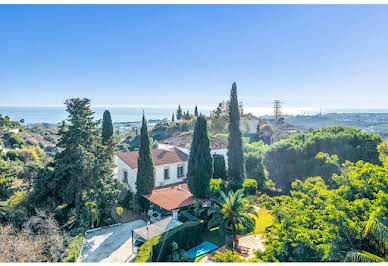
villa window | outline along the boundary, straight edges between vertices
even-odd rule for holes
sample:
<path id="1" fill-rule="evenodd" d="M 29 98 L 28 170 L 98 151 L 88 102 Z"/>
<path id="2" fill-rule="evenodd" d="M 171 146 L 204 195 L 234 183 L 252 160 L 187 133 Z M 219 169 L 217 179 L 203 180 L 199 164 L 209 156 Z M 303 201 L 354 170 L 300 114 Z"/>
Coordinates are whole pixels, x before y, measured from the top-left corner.
<path id="1" fill-rule="evenodd" d="M 179 177 L 183 177 L 184 175 L 184 166 L 178 166 L 177 169 L 177 176 Z"/>
<path id="2" fill-rule="evenodd" d="M 170 178 L 169 175 L 169 168 L 165 168 L 164 171 L 164 179 L 169 179 Z"/>
<path id="3" fill-rule="evenodd" d="M 125 170 L 123 170 L 123 182 L 124 182 L 128 184 L 128 172 Z"/>

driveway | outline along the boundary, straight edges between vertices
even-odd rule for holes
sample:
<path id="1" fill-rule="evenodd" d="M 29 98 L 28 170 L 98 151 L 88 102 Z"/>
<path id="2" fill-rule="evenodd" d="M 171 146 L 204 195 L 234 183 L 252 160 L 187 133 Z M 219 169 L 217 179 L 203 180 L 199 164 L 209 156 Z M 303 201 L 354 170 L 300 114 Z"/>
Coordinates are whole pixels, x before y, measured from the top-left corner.
<path id="1" fill-rule="evenodd" d="M 137 248 L 135 247 L 132 253 L 132 230 L 145 226 L 146 222 L 143 220 L 139 219 L 134 221 L 93 231 L 86 234 L 81 250 L 80 256 L 78 260 L 80 262 L 124 262 L 132 260 L 135 257 Z"/>

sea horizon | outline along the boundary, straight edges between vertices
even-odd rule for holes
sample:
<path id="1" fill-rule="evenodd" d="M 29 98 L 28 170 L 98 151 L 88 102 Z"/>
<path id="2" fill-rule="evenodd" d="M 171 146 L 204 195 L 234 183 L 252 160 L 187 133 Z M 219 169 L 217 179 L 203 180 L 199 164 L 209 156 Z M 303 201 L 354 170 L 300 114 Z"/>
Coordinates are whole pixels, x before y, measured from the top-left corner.
<path id="1" fill-rule="evenodd" d="M 102 119 L 103 112 L 108 109 L 111 113 L 113 122 L 115 123 L 140 121 L 144 110 L 147 120 L 171 119 L 172 114 L 176 112 L 177 106 L 149 106 L 93 106 L 91 107 L 94 112 L 94 119 Z M 40 123 L 57 124 L 66 119 L 67 115 L 65 106 L 53 105 L 47 106 L 0 106 L 0 114 L 3 116 L 9 116 L 12 120 L 17 121 L 24 119 L 24 124 L 33 124 Z M 284 116 L 309 115 L 335 113 L 388 113 L 388 108 L 328 108 L 306 107 L 284 107 L 283 112 Z M 272 116 L 272 107 L 262 107 L 244 106 L 244 113 L 251 113 L 256 116 Z M 198 106 L 199 112 L 206 115 L 210 115 L 210 112 L 216 107 L 204 106 Z M 183 111 L 194 112 L 194 106 L 182 106 Z"/>

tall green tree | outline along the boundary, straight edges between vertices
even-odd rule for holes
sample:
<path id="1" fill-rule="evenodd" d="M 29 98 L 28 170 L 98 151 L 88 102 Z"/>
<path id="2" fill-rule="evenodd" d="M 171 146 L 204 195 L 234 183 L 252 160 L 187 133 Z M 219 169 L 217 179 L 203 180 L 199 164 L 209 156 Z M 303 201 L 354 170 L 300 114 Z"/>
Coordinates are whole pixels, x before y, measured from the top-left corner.
<path id="1" fill-rule="evenodd" d="M 174 122 L 175 122 L 174 112 L 172 115 L 171 121 Z"/>
<path id="2" fill-rule="evenodd" d="M 61 152 L 57 153 L 54 159 L 54 169 L 52 181 L 55 193 L 60 196 L 63 202 L 75 206 L 76 219 L 78 220 L 82 203 L 82 197 L 85 191 L 87 193 L 92 189 L 96 182 L 95 167 L 97 146 L 100 142 L 100 133 L 97 125 L 99 124 L 93 120 L 93 113 L 90 107 L 90 100 L 86 98 L 74 98 L 65 100 L 66 110 L 69 114 L 66 124 L 64 120 L 59 129 L 59 134 L 60 138 L 57 146 L 61 148 Z"/>
<path id="3" fill-rule="evenodd" d="M 196 121 L 194 129 L 193 137 L 188 164 L 187 183 L 189 188 L 191 192 L 195 197 L 202 198 L 206 197 L 209 189 L 209 183 L 213 173 L 213 166 L 212 157 L 210 153 L 209 140 L 207 129 L 207 123 L 204 117 L 200 116 Z"/>
<path id="4" fill-rule="evenodd" d="M 102 140 L 103 144 L 107 144 L 111 139 L 113 136 L 113 126 L 110 112 L 108 111 L 110 110 L 105 110 L 103 114 L 102 131 Z"/>
<path id="5" fill-rule="evenodd" d="M 214 167 L 213 178 L 217 179 L 221 179 L 225 180 L 227 176 L 226 174 L 226 170 L 225 159 L 223 155 L 218 154 L 214 154 L 213 157 Z"/>
<path id="6" fill-rule="evenodd" d="M 180 104 L 179 103 L 176 115 L 177 120 L 181 120 L 182 118 L 182 109 Z"/>
<path id="7" fill-rule="evenodd" d="M 138 160 L 138 167 L 136 183 L 137 193 L 137 198 L 139 203 L 141 207 L 145 210 L 149 207 L 148 201 L 141 196 L 149 194 L 153 191 L 155 184 L 155 178 L 154 167 L 150 147 L 150 142 L 148 134 L 147 125 L 145 117 L 143 112 L 142 124 L 140 136 L 140 144 Z"/>
<path id="8" fill-rule="evenodd" d="M 229 131 L 227 151 L 228 159 L 228 178 L 231 180 L 240 180 L 244 179 L 245 175 L 244 170 L 244 157 L 243 153 L 242 140 L 240 128 L 240 118 L 239 105 L 237 97 L 237 88 L 236 83 L 233 83 L 230 96 L 229 109 L 229 122 L 228 129 Z"/>
<path id="9" fill-rule="evenodd" d="M 195 107 L 194 114 L 197 118 L 198 116 L 198 109 L 196 105 Z"/>

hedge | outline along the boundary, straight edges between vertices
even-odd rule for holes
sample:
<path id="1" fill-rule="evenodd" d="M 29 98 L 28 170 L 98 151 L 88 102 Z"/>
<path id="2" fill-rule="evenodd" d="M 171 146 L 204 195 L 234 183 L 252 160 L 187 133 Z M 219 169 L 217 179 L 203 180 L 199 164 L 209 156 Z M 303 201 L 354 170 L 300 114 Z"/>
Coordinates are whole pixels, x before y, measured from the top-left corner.
<path id="1" fill-rule="evenodd" d="M 153 238 L 143 244 L 139 249 L 136 257 L 135 262 L 155 262 L 166 261 L 167 256 L 172 253 L 171 246 L 172 241 L 178 243 L 179 248 L 182 248 L 186 250 L 195 246 L 198 245 L 201 240 L 200 237 L 201 225 L 201 221 L 188 221 L 178 226 L 171 230 Z"/>
<path id="2" fill-rule="evenodd" d="M 183 211 L 179 212 L 179 221 L 183 222 L 192 221 L 200 221 L 200 219 L 191 214 L 188 210 Z"/>

